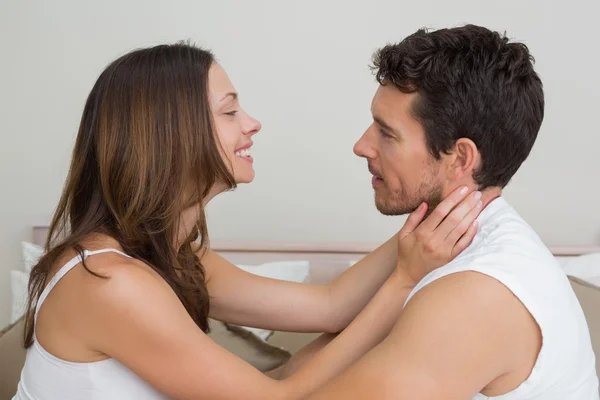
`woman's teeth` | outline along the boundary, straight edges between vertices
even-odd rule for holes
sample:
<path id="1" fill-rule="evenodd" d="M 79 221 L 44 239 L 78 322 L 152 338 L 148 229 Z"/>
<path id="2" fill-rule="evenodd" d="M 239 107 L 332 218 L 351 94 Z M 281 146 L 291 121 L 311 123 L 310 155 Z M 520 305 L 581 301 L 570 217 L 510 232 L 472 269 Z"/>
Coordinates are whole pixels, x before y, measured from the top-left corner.
<path id="1" fill-rule="evenodd" d="M 243 157 L 250 157 L 251 155 L 250 147 L 246 149 L 242 150 L 235 153 L 236 156 Z"/>

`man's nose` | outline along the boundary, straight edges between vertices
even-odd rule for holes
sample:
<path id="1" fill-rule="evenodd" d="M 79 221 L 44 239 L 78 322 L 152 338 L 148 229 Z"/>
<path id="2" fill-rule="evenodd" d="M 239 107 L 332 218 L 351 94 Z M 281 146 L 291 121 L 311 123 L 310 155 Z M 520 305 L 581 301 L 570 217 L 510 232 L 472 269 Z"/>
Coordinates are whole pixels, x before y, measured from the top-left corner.
<path id="1" fill-rule="evenodd" d="M 375 158 L 376 154 L 376 150 L 372 144 L 370 140 L 369 129 L 364 132 L 360 139 L 355 143 L 353 150 L 356 155 L 364 158 L 371 159 Z"/>

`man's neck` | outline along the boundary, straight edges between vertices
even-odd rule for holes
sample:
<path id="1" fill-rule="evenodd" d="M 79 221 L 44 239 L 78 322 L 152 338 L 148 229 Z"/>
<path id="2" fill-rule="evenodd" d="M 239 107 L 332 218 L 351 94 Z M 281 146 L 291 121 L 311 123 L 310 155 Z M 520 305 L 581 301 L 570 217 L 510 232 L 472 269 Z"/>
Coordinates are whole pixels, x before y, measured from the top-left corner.
<path id="1" fill-rule="evenodd" d="M 498 187 L 491 187 L 493 188 L 489 188 L 482 191 L 482 195 L 481 199 L 482 203 L 482 209 L 483 209 L 490 203 L 495 199 L 501 196 L 502 194 L 502 188 Z"/>

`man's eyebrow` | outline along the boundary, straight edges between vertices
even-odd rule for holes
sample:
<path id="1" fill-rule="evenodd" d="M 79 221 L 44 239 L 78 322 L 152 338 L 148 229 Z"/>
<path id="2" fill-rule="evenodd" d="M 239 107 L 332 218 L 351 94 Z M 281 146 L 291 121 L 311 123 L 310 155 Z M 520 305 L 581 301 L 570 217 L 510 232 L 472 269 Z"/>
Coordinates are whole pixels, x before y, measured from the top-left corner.
<path id="1" fill-rule="evenodd" d="M 398 132 L 387 123 L 380 117 L 375 115 L 373 115 L 373 120 L 378 124 L 389 132 L 398 134 Z"/>
<path id="2" fill-rule="evenodd" d="M 219 100 L 219 102 L 223 102 L 226 98 L 231 97 L 232 97 L 233 100 L 236 100 L 238 98 L 238 94 L 235 92 L 229 92 Z"/>

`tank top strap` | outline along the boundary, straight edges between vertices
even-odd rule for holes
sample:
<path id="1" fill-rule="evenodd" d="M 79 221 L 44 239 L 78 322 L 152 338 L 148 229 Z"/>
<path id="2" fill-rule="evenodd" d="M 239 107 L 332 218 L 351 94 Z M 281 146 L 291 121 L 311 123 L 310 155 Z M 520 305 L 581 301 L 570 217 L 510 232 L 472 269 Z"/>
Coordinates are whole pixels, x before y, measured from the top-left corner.
<path id="1" fill-rule="evenodd" d="M 120 254 L 127 257 L 131 257 L 126 254 L 116 249 L 110 248 L 98 250 L 92 251 L 84 250 L 83 257 L 79 254 L 70 260 L 62 267 L 59 270 L 52 278 L 45 288 L 37 301 L 35 314 L 34 321 L 36 321 L 40 308 L 51 291 L 58 282 L 71 270 L 85 259 L 90 256 L 98 254 L 111 252 Z"/>

